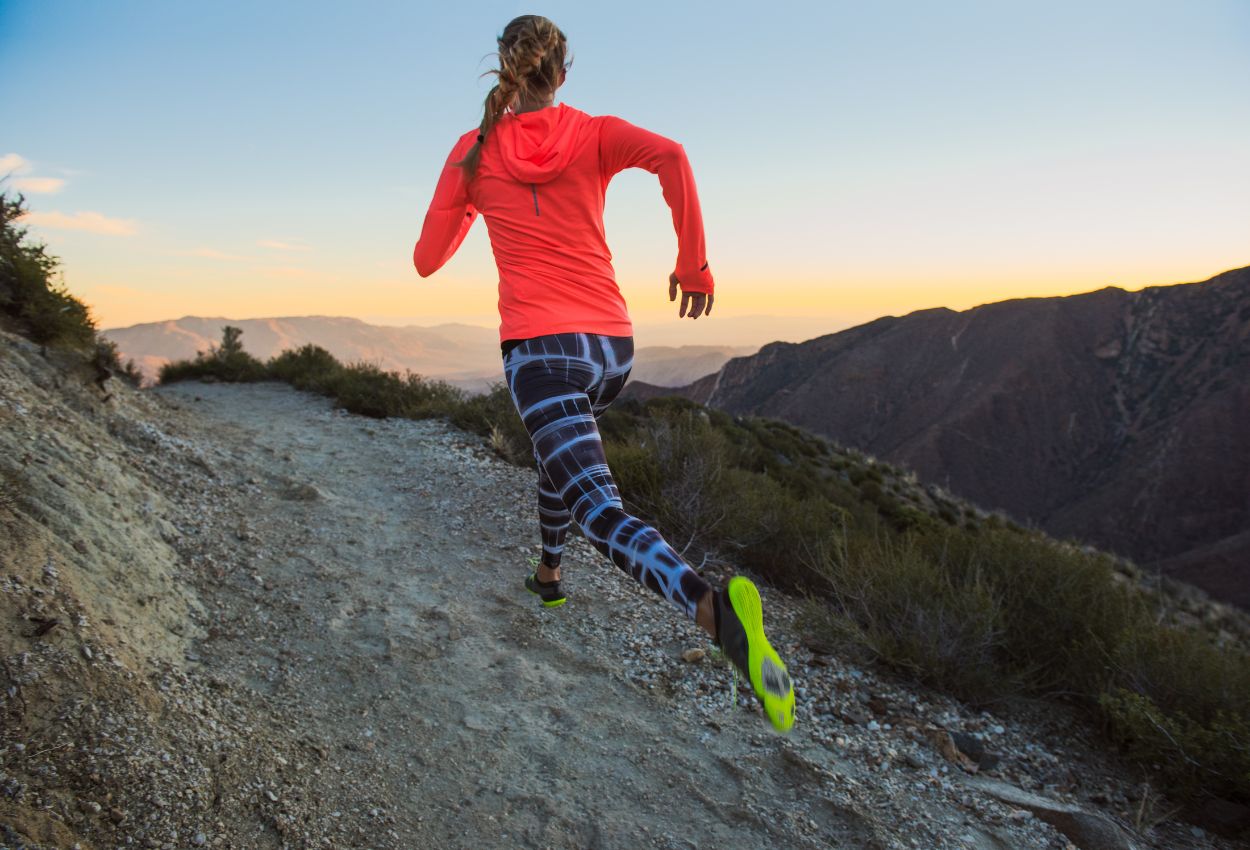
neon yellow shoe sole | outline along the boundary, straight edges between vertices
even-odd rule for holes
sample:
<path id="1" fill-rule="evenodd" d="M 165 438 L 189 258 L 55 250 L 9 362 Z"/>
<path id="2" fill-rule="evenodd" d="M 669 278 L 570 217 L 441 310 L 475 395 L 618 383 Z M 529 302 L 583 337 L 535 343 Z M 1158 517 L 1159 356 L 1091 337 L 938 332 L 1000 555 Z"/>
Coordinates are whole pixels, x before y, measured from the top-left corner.
<path id="1" fill-rule="evenodd" d="M 786 732 L 793 728 L 795 699 L 793 687 L 784 663 L 764 635 L 761 600 L 757 589 L 751 581 L 741 576 L 729 580 L 726 590 L 730 604 L 738 616 L 746 635 L 748 647 L 747 675 L 756 694 L 763 704 L 765 713 L 776 730 Z"/>

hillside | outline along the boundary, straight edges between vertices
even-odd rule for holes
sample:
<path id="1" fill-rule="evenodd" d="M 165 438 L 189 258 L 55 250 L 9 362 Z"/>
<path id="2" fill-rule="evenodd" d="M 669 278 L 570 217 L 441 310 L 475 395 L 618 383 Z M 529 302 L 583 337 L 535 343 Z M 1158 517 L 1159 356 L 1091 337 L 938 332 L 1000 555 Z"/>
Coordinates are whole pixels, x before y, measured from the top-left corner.
<path id="1" fill-rule="evenodd" d="M 369 419 L 333 410 L 328 400 L 272 383 L 241 385 L 184 383 L 143 392 L 112 384 L 108 401 L 91 382 L 21 338 L 0 333 L 0 563 L 0 656 L 6 681 L 0 693 L 0 843 L 31 848 L 140 846 L 293 847 L 674 847 L 1063 848 L 1232 848 L 1234 844 L 1167 817 L 1168 800 L 1108 752 L 1094 728 L 1067 709 L 1021 701 L 988 711 L 897 681 L 810 642 L 800 622 L 802 602 L 763 588 L 775 641 L 788 656 L 800 698 L 798 727 L 788 738 L 770 735 L 751 698 L 732 687 L 697 631 L 573 539 L 566 562 L 571 603 L 553 612 L 537 608 L 518 583 L 535 548 L 532 472 L 501 462 L 484 440 L 434 420 Z"/>
<path id="2" fill-rule="evenodd" d="M 1002 510 L 1053 535 L 1094 544 L 1204 588 L 1217 597 L 1250 607 L 1250 443 L 1243 434 L 1250 417 L 1250 268 L 1242 268 L 1201 283 L 1151 287 L 1134 293 L 1112 288 L 1066 297 L 1011 300 L 957 312 L 939 308 L 885 319 L 799 344 L 772 343 L 753 356 L 731 360 L 717 373 L 679 391 L 684 395 L 732 413 L 774 416 L 916 471 L 918 475 L 986 508 Z M 633 387 L 638 396 L 662 395 L 662 390 Z"/>
<path id="3" fill-rule="evenodd" d="M 250 319 L 187 316 L 173 320 L 140 324 L 103 331 L 104 336 L 116 343 L 123 359 L 134 359 L 148 382 L 154 382 L 161 366 L 172 361 L 189 359 L 218 342 L 225 324 L 242 328 L 250 352 L 263 359 L 312 342 L 345 362 L 367 361 L 389 371 L 409 371 L 448 382 L 472 392 L 482 392 L 503 379 L 497 329 L 463 324 L 445 324 L 428 327 L 373 325 L 354 318 L 315 316 Z M 681 386 L 719 369 L 729 358 L 755 352 L 759 346 L 694 345 L 664 346 L 640 346 L 636 352 L 634 373 L 638 379 L 660 386 Z"/>

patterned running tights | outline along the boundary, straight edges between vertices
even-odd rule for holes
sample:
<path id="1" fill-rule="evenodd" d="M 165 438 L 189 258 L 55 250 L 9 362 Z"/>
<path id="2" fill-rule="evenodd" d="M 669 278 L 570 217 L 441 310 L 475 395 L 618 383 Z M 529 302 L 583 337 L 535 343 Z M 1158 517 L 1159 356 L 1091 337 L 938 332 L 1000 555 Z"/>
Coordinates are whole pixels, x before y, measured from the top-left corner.
<path id="1" fill-rule="evenodd" d="M 711 587 L 687 564 L 653 527 L 626 512 L 608 467 L 596 421 L 624 387 L 633 362 L 633 338 L 583 333 L 561 333 L 522 340 L 504 355 L 504 371 L 512 399 L 532 440 L 539 471 L 538 508 L 544 563 L 551 568 L 558 566 L 570 520 L 576 521 L 590 543 L 641 584 L 664 596 L 693 619 L 698 601 Z"/>

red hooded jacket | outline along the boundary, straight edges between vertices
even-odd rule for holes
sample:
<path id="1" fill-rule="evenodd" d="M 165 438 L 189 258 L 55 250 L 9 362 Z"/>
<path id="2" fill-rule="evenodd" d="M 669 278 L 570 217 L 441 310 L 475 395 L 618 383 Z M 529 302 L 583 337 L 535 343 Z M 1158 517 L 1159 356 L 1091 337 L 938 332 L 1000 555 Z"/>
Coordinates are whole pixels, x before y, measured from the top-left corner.
<path id="1" fill-rule="evenodd" d="M 453 256 L 480 212 L 484 216 L 499 274 L 500 340 L 519 339 L 561 332 L 587 332 L 618 336 L 632 336 L 632 324 L 615 278 L 603 225 L 604 194 L 612 176 L 628 167 L 640 167 L 658 175 L 679 241 L 675 273 L 684 292 L 712 293 L 714 284 L 707 262 L 701 212 L 692 173 L 682 145 L 613 116 L 592 116 L 562 104 L 530 112 L 503 114 L 485 139 L 477 174 L 466 182 L 464 170 L 451 164 L 462 159 L 476 140 L 478 129 L 465 133 L 453 148 L 440 177 L 414 252 L 414 264 L 422 278 L 433 274 Z"/>

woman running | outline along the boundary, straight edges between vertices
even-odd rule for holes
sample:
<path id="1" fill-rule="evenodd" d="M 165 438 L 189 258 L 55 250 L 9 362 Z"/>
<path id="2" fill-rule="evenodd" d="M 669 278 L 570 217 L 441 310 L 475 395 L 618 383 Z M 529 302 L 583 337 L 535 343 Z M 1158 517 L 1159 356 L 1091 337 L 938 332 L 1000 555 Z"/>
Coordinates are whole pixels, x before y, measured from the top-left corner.
<path id="1" fill-rule="evenodd" d="M 547 607 L 561 606 L 560 560 L 569 521 L 576 521 L 590 542 L 635 580 L 667 598 L 702 627 L 752 685 L 774 727 L 784 731 L 793 725 L 794 692 L 784 665 L 765 637 L 759 593 L 750 580 L 737 576 L 715 591 L 650 525 L 626 512 L 608 467 L 596 422 L 626 384 L 633 358 L 632 324 L 615 278 L 603 225 L 604 194 L 613 174 L 637 166 L 657 175 L 672 215 L 679 246 L 675 271 L 668 277 L 671 302 L 681 288 L 680 318 L 711 314 L 714 282 L 706 258 L 700 206 L 690 166 L 680 144 L 611 116 L 592 116 L 554 100 L 556 90 L 565 82 L 567 41 L 563 33 L 545 17 L 525 15 L 511 21 L 498 39 L 497 83 L 487 95 L 482 123 L 459 138 L 444 167 L 414 252 L 415 267 L 423 278 L 435 273 L 456 252 L 480 212 L 484 217 L 498 268 L 503 368 L 512 399 L 532 439 L 538 467 L 538 508 L 542 553 L 540 564 L 524 583 Z"/>

